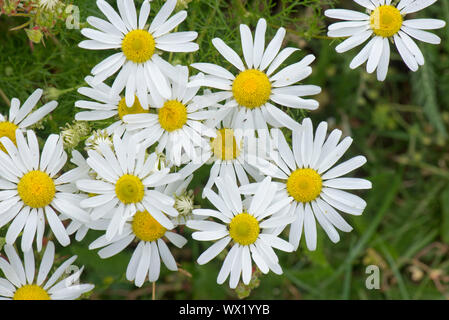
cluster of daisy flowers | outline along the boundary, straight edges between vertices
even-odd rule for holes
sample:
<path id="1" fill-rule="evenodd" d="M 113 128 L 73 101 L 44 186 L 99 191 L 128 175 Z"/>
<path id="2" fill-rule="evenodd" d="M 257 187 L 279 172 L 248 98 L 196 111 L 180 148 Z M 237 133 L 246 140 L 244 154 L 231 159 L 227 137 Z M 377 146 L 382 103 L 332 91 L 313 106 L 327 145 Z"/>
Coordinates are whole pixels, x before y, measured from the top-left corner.
<path id="1" fill-rule="evenodd" d="M 69 246 L 71 234 L 80 242 L 91 228 L 102 234 L 88 246 L 105 259 L 132 247 L 133 253 L 126 270 L 126 278 L 137 286 L 158 280 L 162 265 L 174 272 L 179 267 L 169 247 L 183 248 L 188 241 L 179 231 L 180 224 L 193 230 L 192 240 L 214 242 L 196 259 L 199 265 L 207 263 L 226 250 L 226 256 L 216 278 L 221 285 L 229 278 L 229 288 L 236 288 L 240 281 L 249 284 L 255 266 L 264 273 L 283 274 L 276 251 L 292 252 L 297 251 L 302 238 L 309 250 L 316 250 L 319 225 L 333 243 L 340 241 L 339 231 L 350 232 L 353 228 L 345 221 L 344 214 L 361 215 L 368 204 L 352 191 L 372 188 L 369 180 L 345 176 L 366 163 L 366 158 L 361 155 L 343 161 L 342 158 L 353 142 L 337 128 L 329 132 L 326 121 L 314 126 L 310 117 L 298 122 L 288 115 L 288 109 L 316 110 L 320 104 L 309 97 L 320 93 L 320 87 L 302 83 L 312 72 L 313 54 L 287 66 L 284 62 L 300 49 L 283 46 L 286 30 L 280 27 L 272 39 L 266 42 L 267 21 L 260 18 L 253 33 L 248 25 L 240 24 L 241 56 L 218 37 L 211 42 L 222 57 L 222 65 L 199 61 L 189 66 L 198 71 L 191 76 L 188 66 L 173 65 L 164 59 L 165 53 L 187 53 L 199 50 L 196 31 L 176 31 L 188 15 L 184 10 L 176 12 L 177 0 L 167 0 L 156 14 L 152 15 L 150 2 L 145 0 L 138 11 L 133 0 L 117 0 L 118 11 L 104 0 L 97 0 L 96 4 L 105 17 L 88 17 L 87 22 L 93 27 L 80 30 L 87 39 L 78 46 L 91 50 L 114 50 L 113 54 L 95 66 L 85 80 L 88 85 L 77 90 L 85 98 L 74 105 L 82 110 L 76 114 L 76 120 L 85 121 L 109 120 L 110 125 L 94 133 L 86 142 L 87 155 L 72 149 L 70 158 L 64 150 L 62 136 L 52 134 L 40 144 L 31 126 L 53 111 L 58 106 L 54 100 L 35 110 L 43 91 L 38 89 L 21 105 L 17 98 L 12 99 L 9 115 L 0 117 L 0 226 L 7 228 L 5 251 L 7 259 L 0 258 L 0 268 L 6 278 L 0 280 L 0 295 L 8 299 L 74 299 L 91 290 L 92 285 L 78 283 L 82 269 L 57 282 L 77 257 L 68 259 L 47 279 L 55 254 L 54 242 L 44 240 L 46 226 L 60 246 Z M 435 2 L 426 0 L 402 0 L 395 6 L 388 0 L 354 0 L 367 9 L 367 13 L 338 9 L 326 10 L 326 16 L 347 20 L 329 26 L 329 37 L 350 37 L 337 46 L 339 53 L 350 49 L 373 37 L 353 62 L 351 68 L 368 61 L 368 72 L 378 69 L 378 78 L 385 79 L 389 56 L 389 40 L 393 39 L 401 55 L 412 70 L 423 62 L 421 52 L 410 37 L 436 43 L 437 39 L 421 29 L 433 29 L 444 25 L 439 20 L 419 19 L 404 20 L 404 16 L 417 11 Z M 210 202 L 209 208 L 196 208 L 189 185 L 196 171 L 204 165 L 210 165 L 209 178 L 200 194 Z M 35 271 L 34 247 L 39 253 L 43 248 L 47 242 L 37 275 Z M 24 264 L 13 244 L 22 248 Z M 64 171 L 69 161 L 73 169 Z"/>

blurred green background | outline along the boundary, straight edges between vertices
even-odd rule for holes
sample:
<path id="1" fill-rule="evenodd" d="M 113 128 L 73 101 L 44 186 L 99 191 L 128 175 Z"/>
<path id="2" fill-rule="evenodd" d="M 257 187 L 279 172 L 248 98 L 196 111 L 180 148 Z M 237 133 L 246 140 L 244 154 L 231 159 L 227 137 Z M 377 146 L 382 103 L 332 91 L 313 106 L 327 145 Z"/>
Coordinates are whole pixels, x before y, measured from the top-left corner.
<path id="1" fill-rule="evenodd" d="M 337 54 L 334 47 L 341 41 L 326 38 L 326 26 L 334 21 L 323 18 L 323 11 L 331 6 L 360 9 L 352 0 L 193 0 L 180 3 L 179 10 L 186 4 L 189 16 L 178 30 L 198 30 L 200 51 L 193 54 L 176 54 L 164 56 L 173 63 L 214 62 L 226 65 L 211 44 L 211 38 L 220 37 L 241 53 L 238 25 L 243 22 L 254 28 L 259 18 L 264 17 L 268 22 L 267 37 L 271 38 L 281 25 L 289 30 L 283 46 L 295 46 L 303 49 L 286 63 L 291 63 L 310 53 L 316 54 L 312 75 L 303 83 L 320 85 L 324 91 L 318 96 L 320 110 L 308 114 L 316 126 L 320 120 L 327 120 L 332 128 L 338 128 L 355 139 L 345 159 L 361 154 L 368 158 L 368 163 L 356 172 L 356 176 L 370 178 L 374 189 L 359 193 L 369 203 L 362 217 L 345 216 L 354 229 L 350 234 L 341 234 L 341 241 L 334 245 L 318 227 L 318 248 L 314 253 L 307 250 L 303 241 L 298 252 L 288 254 L 277 251 L 285 274 L 279 276 L 272 273 L 255 278 L 252 290 L 242 287 L 235 291 L 229 289 L 227 283 L 218 286 L 215 281 L 225 255 L 203 266 L 196 265 L 195 260 L 210 244 L 194 242 L 187 228 L 179 230 L 190 240 L 183 250 L 171 248 L 182 269 L 180 273 L 167 272 L 164 266 L 156 288 L 156 299 L 234 299 L 248 294 L 250 299 L 449 299 L 449 152 L 447 148 L 449 125 L 449 27 L 436 31 L 443 41 L 439 46 L 419 43 L 427 62 L 415 74 L 409 71 L 396 51 L 392 55 L 389 73 L 385 82 L 379 82 L 362 68 L 349 70 L 349 63 L 360 48 L 344 54 Z M 60 106 L 38 128 L 38 136 L 44 138 L 73 122 L 76 111 L 74 102 L 82 98 L 76 91 L 84 82 L 92 67 L 111 54 L 110 49 L 104 52 L 84 50 L 76 46 L 83 38 L 78 29 L 67 29 L 63 20 L 57 22 L 41 44 L 31 44 L 24 30 L 9 30 L 28 21 L 28 17 L 14 17 L 2 14 L 0 20 L 0 113 L 7 114 L 9 98 L 17 97 L 23 102 L 37 87 L 46 90 L 46 99 L 57 98 Z M 152 285 L 148 282 L 138 289 L 126 280 L 124 274 L 131 255 L 131 249 L 103 261 L 96 253 L 87 249 L 88 244 L 100 235 L 91 231 L 83 242 L 73 240 L 68 248 L 59 248 L 60 257 L 78 254 L 77 264 L 86 266 L 81 281 L 94 283 L 96 287 L 87 299 L 152 299 Z M 441 0 L 416 16 L 442 19 L 449 23 L 449 1 Z M 81 27 L 87 26 L 84 20 L 91 15 L 103 17 L 93 0 L 71 1 L 79 8 Z M 207 202 L 201 199 L 201 189 L 208 177 L 209 167 L 203 167 L 196 175 L 190 187 L 196 191 L 197 204 L 208 206 Z M 369 290 L 365 286 L 367 265 L 378 265 L 380 272 L 380 289 Z M 299 121 L 307 114 L 291 109 L 290 114 Z M 161 5 L 162 0 L 153 0 L 151 17 Z M 93 124 L 92 128 L 104 127 L 107 122 Z M 77 148 L 83 150 L 82 141 Z M 136 0 L 138 8 L 142 1 Z M 7 230 L 1 230 L 3 237 Z"/>

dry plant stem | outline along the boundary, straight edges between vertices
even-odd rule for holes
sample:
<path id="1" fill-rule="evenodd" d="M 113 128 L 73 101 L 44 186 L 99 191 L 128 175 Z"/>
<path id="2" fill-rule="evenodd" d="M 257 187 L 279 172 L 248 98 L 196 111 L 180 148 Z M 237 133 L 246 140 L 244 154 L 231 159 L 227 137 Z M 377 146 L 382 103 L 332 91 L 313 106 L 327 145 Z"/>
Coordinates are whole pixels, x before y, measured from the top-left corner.
<path id="1" fill-rule="evenodd" d="M 184 269 L 178 267 L 178 271 L 182 274 L 190 278 L 192 278 L 192 274 L 187 271 Z"/>
<path id="2" fill-rule="evenodd" d="M 420 251 L 412 260 L 412 264 L 419 267 L 426 272 L 428 276 L 433 282 L 437 290 L 442 294 L 449 300 L 448 286 L 443 284 L 443 282 L 448 282 L 449 278 L 445 273 L 437 274 L 434 273 L 435 270 L 426 264 L 421 261 L 420 258 L 427 254 L 434 249 L 438 250 L 442 255 L 447 254 L 448 250 L 448 246 L 441 243 L 437 242 L 431 244 L 425 248 Z"/>
<path id="3" fill-rule="evenodd" d="M 156 300 L 156 284 L 154 281 L 152 284 L 152 300 Z"/>
<path id="4" fill-rule="evenodd" d="M 0 94 L 1 98 L 5 101 L 8 107 L 10 107 L 10 101 L 2 89 L 0 89 Z"/>

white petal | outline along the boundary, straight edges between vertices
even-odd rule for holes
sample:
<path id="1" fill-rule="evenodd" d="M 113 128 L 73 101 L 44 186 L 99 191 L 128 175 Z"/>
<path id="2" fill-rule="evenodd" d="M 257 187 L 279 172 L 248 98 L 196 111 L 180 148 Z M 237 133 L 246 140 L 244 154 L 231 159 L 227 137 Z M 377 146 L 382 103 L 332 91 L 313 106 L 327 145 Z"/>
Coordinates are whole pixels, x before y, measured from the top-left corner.
<path id="1" fill-rule="evenodd" d="M 43 257 L 41 261 L 37 278 L 37 285 L 41 285 L 45 279 L 47 277 L 48 273 L 53 265 L 55 249 L 54 244 L 51 240 L 47 244 Z"/>
<path id="2" fill-rule="evenodd" d="M 314 216 L 310 206 L 311 205 L 307 203 L 305 206 L 304 227 L 304 232 L 307 246 L 310 251 L 314 251 L 316 248 L 317 237 L 316 224 Z"/>
<path id="3" fill-rule="evenodd" d="M 163 262 L 167 267 L 169 270 L 173 271 L 177 271 L 178 269 L 176 262 L 168 247 L 162 239 L 158 239 L 157 242 L 160 255 Z"/>
<path id="4" fill-rule="evenodd" d="M 264 70 L 270 65 L 278 54 L 285 36 L 286 32 L 287 31 L 283 28 L 279 28 L 275 36 L 271 41 L 266 49 L 264 54 L 259 68 L 263 71 Z"/>
<path id="5" fill-rule="evenodd" d="M 446 23 L 444 20 L 434 19 L 412 19 L 408 20 L 404 20 L 403 25 L 411 28 L 428 30 L 435 29 L 439 29 L 445 27 Z"/>
<path id="6" fill-rule="evenodd" d="M 223 57 L 241 71 L 245 71 L 245 68 L 241 59 L 236 52 L 232 49 L 219 38 L 215 38 L 211 41 L 215 47 Z"/>
<path id="7" fill-rule="evenodd" d="M 230 237 L 226 237 L 222 239 L 221 239 L 212 245 L 205 251 L 200 255 L 197 261 L 198 264 L 202 265 L 207 263 L 217 256 L 218 254 L 222 252 L 224 248 L 228 245 L 231 239 Z"/>
<path id="8" fill-rule="evenodd" d="M 415 58 L 414 57 L 410 52 L 406 46 L 403 41 L 398 35 L 394 35 L 394 41 L 399 52 L 403 60 L 406 64 L 410 70 L 415 71 L 419 70 L 418 69 L 418 65 Z"/>
<path id="9" fill-rule="evenodd" d="M 366 14 L 351 10 L 341 9 L 329 9 L 324 12 L 325 16 L 332 18 L 344 20 L 368 20 L 369 16 Z"/>
<path id="10" fill-rule="evenodd" d="M 266 20 L 262 18 L 261 20 L 260 18 L 257 24 L 254 40 L 253 62 L 254 69 L 258 69 L 259 67 L 263 56 L 265 45 L 265 34 L 267 25 Z"/>
<path id="11" fill-rule="evenodd" d="M 424 42 L 432 44 L 440 44 L 441 42 L 441 38 L 434 34 L 429 32 L 404 26 L 402 26 L 401 30 L 405 32 L 412 37 Z"/>
<path id="12" fill-rule="evenodd" d="M 337 44 L 336 50 L 338 53 L 342 53 L 347 51 L 358 46 L 367 40 L 372 34 L 372 30 L 368 30 L 352 36 L 348 38 L 342 42 L 338 45 Z"/>
<path id="13" fill-rule="evenodd" d="M 167 0 L 157 14 L 150 25 L 149 32 L 152 33 L 164 23 L 165 23 L 168 18 L 174 10 L 177 3 L 177 0 Z"/>
<path id="14" fill-rule="evenodd" d="M 248 69 L 251 69 L 253 66 L 253 39 L 252 34 L 248 26 L 244 24 L 241 24 L 240 26 L 241 42 L 243 53 Z"/>
<path id="15" fill-rule="evenodd" d="M 376 37 L 376 39 L 372 46 L 367 65 L 367 72 L 370 73 L 374 72 L 374 71 L 377 67 L 381 58 L 383 52 L 383 48 L 384 42 L 382 37 Z"/>

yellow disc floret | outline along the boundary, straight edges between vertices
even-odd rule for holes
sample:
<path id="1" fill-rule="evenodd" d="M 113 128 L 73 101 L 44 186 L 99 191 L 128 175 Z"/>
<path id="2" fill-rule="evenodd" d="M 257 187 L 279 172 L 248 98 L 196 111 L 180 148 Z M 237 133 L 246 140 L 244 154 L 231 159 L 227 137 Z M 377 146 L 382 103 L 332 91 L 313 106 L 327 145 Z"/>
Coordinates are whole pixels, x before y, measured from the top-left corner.
<path id="1" fill-rule="evenodd" d="M 121 176 L 116 183 L 115 191 L 118 198 L 122 203 L 127 204 L 140 202 L 143 198 L 144 194 L 144 186 L 139 178 L 134 175 L 126 174 Z"/>
<path id="2" fill-rule="evenodd" d="M 159 122 L 162 128 L 170 132 L 177 130 L 181 128 L 186 124 L 187 120 L 187 109 L 185 105 L 180 102 L 176 100 L 170 100 L 166 101 L 162 108 L 159 109 L 158 118 L 159 116 Z"/>
<path id="3" fill-rule="evenodd" d="M 147 61 L 153 56 L 155 49 L 155 42 L 154 38 L 148 31 L 144 30 L 134 30 L 127 33 L 122 42 L 122 50 L 127 59 L 136 63 L 142 63 Z"/>
<path id="4" fill-rule="evenodd" d="M 313 169 L 307 168 L 298 169 L 293 172 L 288 179 L 286 184 L 288 193 L 298 202 L 306 203 L 314 200 L 320 195 L 322 187 L 322 179 L 320 175 Z"/>
<path id="5" fill-rule="evenodd" d="M 403 22 L 403 18 L 400 12 L 396 7 L 389 5 L 382 5 L 373 10 L 370 17 L 370 24 L 373 31 L 377 36 L 386 37 L 391 37 L 397 33 L 400 29 Z"/>
<path id="6" fill-rule="evenodd" d="M 46 206 L 51 203 L 55 195 L 56 190 L 54 182 L 47 173 L 38 170 L 34 170 L 27 173 L 22 177 L 17 185 L 18 194 L 24 203 L 28 206 L 34 208 L 41 208 Z"/>
<path id="7" fill-rule="evenodd" d="M 4 121 L 5 122 L 0 122 L 0 138 L 2 137 L 6 137 L 10 139 L 15 145 L 16 143 L 16 137 L 15 132 L 18 127 L 13 123 L 12 122 Z M 1 142 L 0 143 L 0 150 L 6 152 L 6 150 Z"/>
<path id="8" fill-rule="evenodd" d="M 242 72 L 236 77 L 233 83 L 232 89 L 234 97 L 240 106 L 243 106 L 250 109 L 257 108 L 262 106 L 268 101 L 271 94 L 271 84 L 269 79 L 266 74 L 258 70 L 250 69 Z"/>
<path id="9" fill-rule="evenodd" d="M 149 242 L 154 241 L 160 238 L 165 234 L 166 230 L 156 219 L 154 219 L 148 211 L 139 211 L 134 215 L 132 223 L 132 228 L 133 232 L 138 239 Z"/>
<path id="10" fill-rule="evenodd" d="M 237 243 L 241 245 L 249 245 L 254 243 L 257 239 L 260 233 L 260 229 L 258 220 L 253 216 L 245 212 L 244 212 L 235 216 L 231 221 L 229 227 L 229 233 L 231 238 Z"/>
<path id="11" fill-rule="evenodd" d="M 37 285 L 33 284 L 29 284 L 21 287 L 16 290 L 13 297 L 13 300 L 51 300 L 50 296 L 49 295 L 44 289 Z"/>
<path id="12" fill-rule="evenodd" d="M 231 160 L 237 158 L 240 154 L 240 150 L 235 138 L 233 129 L 224 128 L 217 131 L 217 136 L 211 140 L 211 144 L 214 155 L 217 159 L 226 160 Z"/>
<path id="13" fill-rule="evenodd" d="M 140 102 L 137 97 L 135 97 L 134 104 L 130 107 L 129 108 L 126 104 L 126 98 L 122 98 L 118 105 L 118 113 L 119 117 L 123 120 L 123 117 L 129 114 L 133 114 L 148 113 L 149 111 L 145 109 L 141 106 Z"/>

